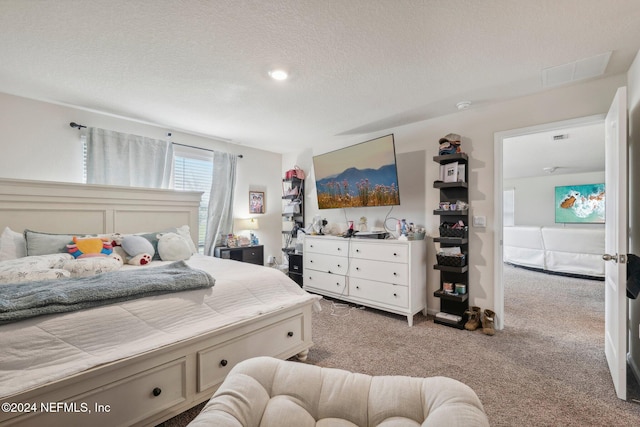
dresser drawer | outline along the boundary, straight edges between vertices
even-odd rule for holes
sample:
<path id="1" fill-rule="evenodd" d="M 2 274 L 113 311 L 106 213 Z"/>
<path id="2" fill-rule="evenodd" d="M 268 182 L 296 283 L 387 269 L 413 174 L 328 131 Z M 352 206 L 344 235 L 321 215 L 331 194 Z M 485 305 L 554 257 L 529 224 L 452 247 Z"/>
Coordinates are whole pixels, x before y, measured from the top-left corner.
<path id="1" fill-rule="evenodd" d="M 348 240 L 342 240 L 327 238 L 307 238 L 305 240 L 305 247 L 304 252 L 305 254 L 309 252 L 319 253 L 331 255 L 335 255 L 348 256 L 349 242 Z"/>
<path id="2" fill-rule="evenodd" d="M 403 264 L 352 258 L 349 273 L 350 277 L 366 279 L 402 285 L 409 285 L 409 273 L 408 264 Z"/>
<path id="3" fill-rule="evenodd" d="M 364 300 L 368 300 L 387 305 L 394 306 L 405 309 L 408 308 L 408 286 L 396 285 L 362 279 L 352 278 L 349 284 L 350 294 L 352 297 Z"/>
<path id="4" fill-rule="evenodd" d="M 353 258 L 374 260 L 389 262 L 393 262 L 408 263 L 409 254 L 409 249 L 408 245 L 402 244 L 379 244 L 368 242 L 364 242 L 354 241 L 351 246 L 351 255 Z"/>
<path id="5" fill-rule="evenodd" d="M 242 261 L 247 263 L 251 263 L 259 265 L 264 265 L 264 256 L 263 245 L 258 247 L 250 247 L 242 249 Z"/>
<path id="6" fill-rule="evenodd" d="M 276 356 L 300 345 L 304 341 L 303 332 L 303 317 L 299 315 L 266 327 L 260 331 L 247 334 L 225 343 L 197 352 L 198 380 L 197 391 L 201 392 L 209 388 L 220 385 L 230 370 L 238 363 L 249 358 L 266 355 Z"/>
<path id="7" fill-rule="evenodd" d="M 308 269 L 305 269 L 304 278 L 304 289 L 310 291 L 317 290 L 321 292 L 328 292 L 344 296 L 348 295 L 345 276 L 343 275 L 332 274 Z"/>
<path id="8" fill-rule="evenodd" d="M 305 253 L 304 264 L 305 262 L 305 270 L 314 270 L 342 275 L 346 275 L 348 268 L 348 258 L 344 257 L 310 252 L 311 253 Z"/>

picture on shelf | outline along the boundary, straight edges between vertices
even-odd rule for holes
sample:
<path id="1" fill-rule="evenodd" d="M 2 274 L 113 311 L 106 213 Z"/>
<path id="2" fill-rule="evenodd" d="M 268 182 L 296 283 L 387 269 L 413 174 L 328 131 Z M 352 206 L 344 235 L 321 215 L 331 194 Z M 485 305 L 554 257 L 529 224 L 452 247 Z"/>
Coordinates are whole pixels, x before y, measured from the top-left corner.
<path id="1" fill-rule="evenodd" d="M 265 199 L 264 192 L 254 191 L 249 191 L 249 213 L 265 214 L 265 205 L 264 203 Z"/>
<path id="2" fill-rule="evenodd" d="M 440 165 L 440 181 L 445 182 L 466 182 L 466 171 L 467 167 L 464 163 L 455 162 L 451 163 L 448 163 L 444 165 Z"/>
<path id="3" fill-rule="evenodd" d="M 605 183 L 597 184 L 575 185 L 555 186 L 555 223 L 605 223 Z"/>
<path id="4" fill-rule="evenodd" d="M 454 162 L 443 165 L 443 181 L 446 183 L 450 183 L 459 181 L 458 180 L 458 162 Z"/>

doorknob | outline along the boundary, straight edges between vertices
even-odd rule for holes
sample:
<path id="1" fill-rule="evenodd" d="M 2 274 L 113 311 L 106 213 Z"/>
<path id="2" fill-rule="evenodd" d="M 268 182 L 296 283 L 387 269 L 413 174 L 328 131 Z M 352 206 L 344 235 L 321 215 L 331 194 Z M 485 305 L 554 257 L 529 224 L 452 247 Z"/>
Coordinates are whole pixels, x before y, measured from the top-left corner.
<path id="1" fill-rule="evenodd" d="M 618 261 L 618 255 L 616 254 L 617 255 L 604 254 L 602 257 L 602 259 L 606 261 L 610 261 L 612 260 L 617 263 Z"/>

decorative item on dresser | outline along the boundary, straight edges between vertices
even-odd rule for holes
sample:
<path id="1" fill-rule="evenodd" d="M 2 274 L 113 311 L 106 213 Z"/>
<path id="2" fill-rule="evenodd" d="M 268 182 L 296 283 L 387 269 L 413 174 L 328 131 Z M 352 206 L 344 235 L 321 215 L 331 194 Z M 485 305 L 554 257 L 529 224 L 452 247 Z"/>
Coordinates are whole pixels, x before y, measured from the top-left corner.
<path id="1" fill-rule="evenodd" d="M 264 265 L 264 249 L 263 245 L 258 245 L 256 246 L 235 247 L 233 248 L 220 246 L 215 248 L 214 253 L 215 257 L 234 260 L 242 262 L 260 265 Z"/>
<path id="2" fill-rule="evenodd" d="M 437 263 L 433 268 L 440 271 L 440 287 L 433 295 L 440 298 L 440 311 L 434 318 L 434 322 L 463 329 L 466 319 L 466 312 L 468 308 L 469 283 L 468 278 L 468 200 L 468 156 L 464 153 L 457 153 L 434 156 L 433 160 L 441 165 L 441 170 L 450 170 L 449 166 L 454 165 L 458 175 L 455 180 L 449 181 L 444 173 L 439 180 L 434 182 L 434 188 L 440 189 L 440 203 L 433 213 L 440 216 L 442 220 L 439 229 L 440 237 L 433 238 L 435 242 L 440 244 L 440 250 L 436 255 Z"/>
<path id="3" fill-rule="evenodd" d="M 421 310 L 425 316 L 427 311 L 426 298 L 425 240 L 408 241 L 373 239 L 358 240 L 329 236 L 306 236 L 304 248 L 304 290 L 355 303 L 393 313 L 406 316 L 409 326 L 413 326 L 413 316 Z"/>

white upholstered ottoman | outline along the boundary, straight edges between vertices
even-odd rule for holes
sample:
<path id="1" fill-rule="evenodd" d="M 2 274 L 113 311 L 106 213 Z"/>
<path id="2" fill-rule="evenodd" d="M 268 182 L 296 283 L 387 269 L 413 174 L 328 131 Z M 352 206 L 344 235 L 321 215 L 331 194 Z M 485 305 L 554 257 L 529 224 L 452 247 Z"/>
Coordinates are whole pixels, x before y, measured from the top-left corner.
<path id="1" fill-rule="evenodd" d="M 369 427 L 440 426 L 453 427 L 490 426 L 482 405 L 472 389 L 459 381 L 443 377 L 418 378 L 402 376 L 372 376 L 265 357 L 258 357 L 241 362 L 233 368 L 223 383 L 198 416 L 190 423 L 189 427 L 311 427 Z"/>

